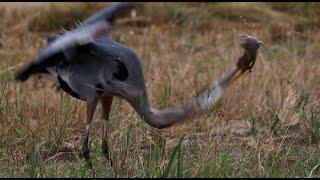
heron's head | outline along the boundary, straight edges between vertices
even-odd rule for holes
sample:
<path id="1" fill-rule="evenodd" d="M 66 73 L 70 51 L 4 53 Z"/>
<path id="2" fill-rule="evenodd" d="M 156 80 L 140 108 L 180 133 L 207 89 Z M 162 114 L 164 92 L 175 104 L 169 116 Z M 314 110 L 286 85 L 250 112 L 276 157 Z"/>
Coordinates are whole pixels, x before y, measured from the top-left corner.
<path id="1" fill-rule="evenodd" d="M 255 37 L 247 35 L 242 35 L 244 38 L 242 43 L 241 44 L 241 48 L 242 46 L 245 50 L 249 51 L 253 51 L 253 52 L 257 51 L 260 47 L 264 45 L 262 41 L 257 40 Z"/>

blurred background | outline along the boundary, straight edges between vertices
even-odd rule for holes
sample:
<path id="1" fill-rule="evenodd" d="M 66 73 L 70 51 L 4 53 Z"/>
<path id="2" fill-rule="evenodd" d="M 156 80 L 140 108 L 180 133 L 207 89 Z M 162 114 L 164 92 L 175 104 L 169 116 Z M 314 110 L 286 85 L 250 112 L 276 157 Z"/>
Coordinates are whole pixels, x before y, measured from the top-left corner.
<path id="1" fill-rule="evenodd" d="M 233 67 L 237 59 L 243 52 L 239 45 L 241 39 L 240 34 L 254 35 L 266 45 L 260 51 L 253 72 L 246 74 L 226 90 L 219 104 L 207 114 L 190 121 L 162 130 L 155 130 L 144 123 L 134 110 L 126 101 L 119 99 L 114 100 L 110 115 L 111 129 L 109 140 L 114 160 L 118 162 L 120 167 L 118 172 L 114 172 L 101 153 L 99 134 L 99 117 L 101 110 L 99 105 L 93 121 L 94 127 L 91 137 L 91 153 L 95 170 L 91 171 L 84 164 L 84 160 L 81 156 L 81 138 L 86 111 L 84 102 L 75 99 L 64 93 L 55 91 L 50 82 L 34 77 L 24 84 L 13 82 L 14 71 L 23 63 L 28 63 L 46 44 L 46 40 L 49 35 L 76 27 L 78 23 L 111 3 L 2 3 L 0 5 L 0 177 L 258 177 L 320 177 L 319 159 L 320 123 L 320 3 L 195 3 L 143 3 L 117 20 L 111 34 L 114 39 L 134 50 L 140 56 L 149 97 L 154 107 L 161 108 L 175 105 L 184 100 L 195 96 Z"/>

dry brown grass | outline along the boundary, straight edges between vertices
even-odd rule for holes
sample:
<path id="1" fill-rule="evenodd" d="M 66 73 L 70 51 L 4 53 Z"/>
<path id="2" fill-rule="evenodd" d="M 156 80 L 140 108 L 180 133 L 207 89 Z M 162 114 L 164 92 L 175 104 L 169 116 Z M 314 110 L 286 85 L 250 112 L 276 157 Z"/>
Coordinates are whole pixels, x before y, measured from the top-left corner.
<path id="1" fill-rule="evenodd" d="M 117 99 L 114 104 L 111 111 L 112 132 L 110 138 L 114 154 L 119 162 L 126 162 L 121 176 L 157 176 L 164 170 L 168 160 L 167 156 L 156 158 L 157 169 L 148 171 L 148 159 L 143 153 L 142 148 L 151 151 L 150 143 L 160 147 L 159 137 L 166 137 L 166 153 L 176 146 L 180 136 L 185 135 L 184 141 L 186 156 L 190 157 L 185 165 L 185 176 L 242 176 L 308 176 L 312 168 L 319 162 L 320 122 L 320 58 L 319 3 L 312 3 L 307 8 L 305 4 L 294 3 L 281 5 L 270 3 L 148 3 L 137 10 L 137 16 L 147 21 L 143 25 L 129 24 L 130 20 L 119 20 L 112 33 L 113 37 L 134 50 L 140 56 L 149 96 L 155 107 L 176 105 L 180 100 L 192 97 L 209 84 L 216 80 L 231 68 L 241 53 L 238 35 L 244 33 L 257 36 L 266 44 L 266 48 L 262 49 L 252 73 L 246 74 L 235 84 L 226 91 L 219 105 L 209 114 L 191 121 L 160 131 L 155 131 L 142 121 L 127 102 Z M 81 168 L 78 156 L 37 167 L 34 172 L 30 162 L 40 144 L 44 143 L 38 151 L 45 154 L 43 162 L 61 151 L 80 152 L 82 125 L 85 114 L 85 104 L 64 94 L 56 93 L 46 81 L 33 78 L 23 85 L 12 81 L 13 71 L 7 69 L 17 64 L 31 60 L 45 44 L 46 37 L 50 34 L 59 31 L 61 26 L 67 28 L 73 26 L 72 22 L 76 19 L 81 20 L 104 6 L 104 3 L 56 3 L 53 8 L 49 3 L 13 3 L 0 3 L 0 10 L 0 73 L 0 141 L 0 176 L 50 176 L 69 176 L 64 170 L 75 166 L 72 176 L 91 176 Z M 214 158 L 224 157 L 223 152 L 229 152 L 230 162 L 226 161 L 230 172 L 220 166 L 223 162 L 215 162 Z M 97 132 L 93 131 L 93 155 L 100 150 Z M 113 174 L 105 168 L 98 172 L 97 176 L 109 176 Z M 95 157 L 96 165 L 104 162 L 98 153 Z M 99 106 L 94 126 L 98 128 Z M 320 171 L 316 169 L 313 173 L 319 176 Z M 53 165 L 57 174 L 51 173 Z M 79 165 L 67 163 L 71 161 Z M 129 138 L 130 144 L 125 143 Z M 245 159 L 244 165 L 241 160 Z"/>

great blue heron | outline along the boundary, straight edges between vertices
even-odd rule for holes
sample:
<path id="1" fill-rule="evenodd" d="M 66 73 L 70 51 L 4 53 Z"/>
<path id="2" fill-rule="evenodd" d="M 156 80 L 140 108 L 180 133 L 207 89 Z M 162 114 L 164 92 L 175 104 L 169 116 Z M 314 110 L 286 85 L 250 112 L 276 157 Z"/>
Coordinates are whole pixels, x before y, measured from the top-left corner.
<path id="1" fill-rule="evenodd" d="M 107 125 L 111 106 L 114 96 L 126 99 L 133 107 L 145 122 L 156 128 L 163 128 L 168 127 L 178 122 L 193 118 L 209 109 L 215 104 L 220 97 L 224 88 L 236 79 L 247 70 L 252 68 L 261 42 L 250 36 L 245 36 L 242 46 L 245 50 L 244 56 L 240 57 L 235 67 L 215 83 L 214 83 L 198 96 L 180 105 L 162 110 L 156 110 L 151 107 L 147 94 L 139 57 L 129 48 L 113 40 L 108 34 L 114 17 L 118 13 L 124 9 L 130 7 L 131 3 L 120 3 L 105 9 L 101 11 L 84 21 L 79 27 L 61 34 L 56 34 L 48 38 L 48 46 L 41 51 L 35 59 L 18 71 L 15 78 L 21 81 L 27 80 L 30 75 L 37 74 L 48 75 L 52 79 L 66 92 L 72 96 L 87 102 L 87 119 L 84 133 L 82 151 L 86 160 L 90 162 L 88 143 L 88 139 L 91 122 L 98 102 L 100 101 L 102 105 L 102 122 L 101 126 L 102 142 L 102 150 L 109 160 L 109 152 L 107 142 Z"/>

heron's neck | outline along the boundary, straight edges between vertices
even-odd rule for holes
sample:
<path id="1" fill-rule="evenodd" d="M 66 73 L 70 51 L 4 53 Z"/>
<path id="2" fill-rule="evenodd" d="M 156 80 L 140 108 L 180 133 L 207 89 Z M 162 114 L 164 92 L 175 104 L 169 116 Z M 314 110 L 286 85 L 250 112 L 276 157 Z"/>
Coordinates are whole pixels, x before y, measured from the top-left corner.
<path id="1" fill-rule="evenodd" d="M 217 82 L 208 87 L 198 96 L 189 100 L 182 104 L 160 110 L 154 109 L 150 106 L 149 100 L 145 91 L 137 96 L 127 98 L 128 101 L 134 108 L 144 121 L 145 121 L 150 125 L 157 128 L 164 128 L 172 125 L 176 123 L 196 116 L 211 108 L 220 98 L 225 87 L 232 82 L 232 80 L 235 76 L 239 70 L 239 69 L 235 67 L 224 76 Z"/>

